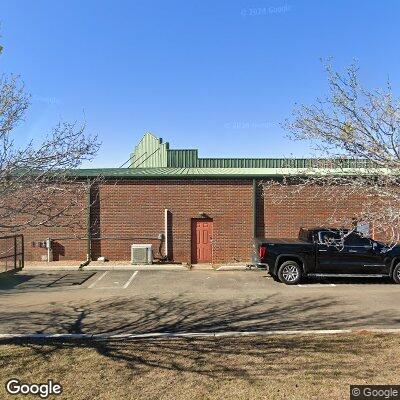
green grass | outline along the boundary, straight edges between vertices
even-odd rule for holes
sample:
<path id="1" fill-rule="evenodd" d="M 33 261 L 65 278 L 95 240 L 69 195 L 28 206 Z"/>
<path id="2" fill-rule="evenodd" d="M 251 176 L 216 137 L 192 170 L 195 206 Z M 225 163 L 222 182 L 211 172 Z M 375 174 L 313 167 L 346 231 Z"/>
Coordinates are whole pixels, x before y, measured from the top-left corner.
<path id="1" fill-rule="evenodd" d="M 56 398 L 77 400 L 84 399 L 158 399 L 190 400 L 197 399 L 338 399 L 349 398 L 349 384 L 398 384 L 397 376 L 400 366 L 400 335 L 358 333 L 350 335 L 253 337 L 192 339 L 139 340 L 126 342 L 88 343 L 26 343 L 0 344 L 0 374 L 1 378 L 0 399 L 16 398 L 5 393 L 4 384 L 8 378 L 15 377 L 29 383 L 46 381 L 49 377 L 63 385 L 63 395 Z"/>

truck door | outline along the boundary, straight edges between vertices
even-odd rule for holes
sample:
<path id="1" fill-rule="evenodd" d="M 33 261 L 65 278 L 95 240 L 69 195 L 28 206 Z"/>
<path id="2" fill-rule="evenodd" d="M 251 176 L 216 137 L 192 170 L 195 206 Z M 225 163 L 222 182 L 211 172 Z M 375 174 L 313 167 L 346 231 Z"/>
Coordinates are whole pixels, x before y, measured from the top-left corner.
<path id="1" fill-rule="evenodd" d="M 352 233 L 344 239 L 344 254 L 347 260 L 349 272 L 347 273 L 362 274 L 381 274 L 385 273 L 386 267 L 384 262 L 384 258 L 381 252 L 376 250 L 371 239 L 362 237 L 356 233 Z"/>
<path id="2" fill-rule="evenodd" d="M 349 261 L 344 252 L 343 241 L 339 232 L 337 231 L 327 231 L 318 231 L 317 252 L 317 265 L 316 272 L 319 273 L 340 274 L 349 273 Z"/>

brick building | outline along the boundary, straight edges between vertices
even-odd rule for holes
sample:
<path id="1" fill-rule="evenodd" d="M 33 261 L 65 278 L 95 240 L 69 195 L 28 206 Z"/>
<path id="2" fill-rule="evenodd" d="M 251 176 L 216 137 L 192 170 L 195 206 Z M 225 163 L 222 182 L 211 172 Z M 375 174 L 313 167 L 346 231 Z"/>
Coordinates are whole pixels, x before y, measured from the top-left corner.
<path id="1" fill-rule="evenodd" d="M 329 215 L 330 209 L 329 204 L 314 196 L 304 194 L 293 202 L 282 204 L 275 201 L 285 191 L 291 191 L 290 187 L 277 188 L 264 194 L 259 182 L 268 179 L 278 179 L 290 171 L 295 172 L 311 166 L 312 159 L 270 159 L 198 158 L 198 150 L 184 150 L 170 149 L 168 144 L 150 134 L 146 134 L 135 148 L 127 168 L 76 170 L 77 178 L 89 181 L 99 175 L 103 176 L 101 183 L 91 186 L 90 193 L 82 197 L 82 212 L 77 213 L 78 226 L 73 232 L 66 228 L 43 228 L 25 232 L 26 259 L 46 259 L 47 251 L 35 244 L 51 237 L 54 260 L 72 259 L 85 261 L 88 253 L 93 260 L 103 256 L 111 260 L 129 260 L 131 243 L 152 243 L 154 257 L 175 262 L 200 263 L 215 263 L 245 262 L 250 261 L 253 237 L 296 237 L 299 227 L 322 224 Z M 344 213 L 353 213 L 361 200 L 353 198 L 341 208 Z"/>

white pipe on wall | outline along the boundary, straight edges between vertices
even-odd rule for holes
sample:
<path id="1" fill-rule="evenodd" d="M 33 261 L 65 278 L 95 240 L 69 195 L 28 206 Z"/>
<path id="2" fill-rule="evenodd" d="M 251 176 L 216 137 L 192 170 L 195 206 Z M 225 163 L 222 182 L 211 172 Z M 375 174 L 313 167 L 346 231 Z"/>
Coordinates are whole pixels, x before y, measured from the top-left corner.
<path id="1" fill-rule="evenodd" d="M 47 254 L 47 262 L 51 262 L 53 261 L 53 257 L 52 240 L 49 238 L 47 238 L 45 244 L 46 242 Z"/>

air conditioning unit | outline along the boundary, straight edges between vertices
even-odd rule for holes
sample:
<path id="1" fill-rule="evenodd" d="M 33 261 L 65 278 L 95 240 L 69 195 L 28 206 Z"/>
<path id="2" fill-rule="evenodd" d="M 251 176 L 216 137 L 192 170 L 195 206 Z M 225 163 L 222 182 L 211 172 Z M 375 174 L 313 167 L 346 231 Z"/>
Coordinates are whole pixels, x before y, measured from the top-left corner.
<path id="1" fill-rule="evenodd" d="M 131 247 L 131 264 L 152 264 L 153 262 L 152 244 L 132 244 Z"/>

